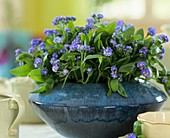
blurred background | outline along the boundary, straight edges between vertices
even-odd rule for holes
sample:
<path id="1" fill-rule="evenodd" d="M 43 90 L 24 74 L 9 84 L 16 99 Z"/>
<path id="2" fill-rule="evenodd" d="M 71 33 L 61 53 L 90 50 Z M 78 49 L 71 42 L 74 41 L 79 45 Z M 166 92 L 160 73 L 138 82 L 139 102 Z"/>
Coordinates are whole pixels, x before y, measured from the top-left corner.
<path id="1" fill-rule="evenodd" d="M 38 37 L 43 37 L 43 33 L 45 28 L 52 28 L 51 23 L 55 16 L 66 15 L 73 15 L 77 17 L 76 25 L 84 25 L 86 21 L 85 19 L 93 13 L 101 13 L 105 15 L 105 20 L 110 21 L 122 19 L 126 21 L 126 23 L 130 23 L 134 24 L 138 28 L 144 28 L 147 32 L 147 28 L 151 26 L 157 28 L 157 32 L 160 33 L 165 32 L 168 36 L 170 33 L 170 0 L 108 0 L 0 0 L 0 77 L 11 77 L 9 70 L 15 66 L 15 56 L 14 52 L 16 48 L 27 49 L 29 45 L 29 41 L 33 38 Z M 168 48 L 168 43 L 165 46 L 167 52 L 163 61 L 168 67 L 169 70 L 170 66 L 168 62 L 170 48 Z"/>

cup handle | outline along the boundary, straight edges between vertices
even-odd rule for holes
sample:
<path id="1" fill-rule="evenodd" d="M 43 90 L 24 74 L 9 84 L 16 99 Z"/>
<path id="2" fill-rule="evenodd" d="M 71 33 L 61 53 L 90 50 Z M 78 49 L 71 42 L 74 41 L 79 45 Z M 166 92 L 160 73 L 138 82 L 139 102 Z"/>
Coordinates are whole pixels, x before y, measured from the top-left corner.
<path id="1" fill-rule="evenodd" d="M 17 103 L 18 107 L 18 114 L 16 118 L 9 128 L 8 132 L 9 136 L 15 136 L 18 132 L 17 130 L 19 125 L 21 122 L 24 116 L 25 112 L 25 104 L 21 97 L 18 95 L 12 93 L 4 92 L 0 92 L 0 96 L 3 96 L 11 98 L 11 100 L 9 102 L 9 108 L 12 109 L 17 109 L 17 107 L 15 103 Z"/>

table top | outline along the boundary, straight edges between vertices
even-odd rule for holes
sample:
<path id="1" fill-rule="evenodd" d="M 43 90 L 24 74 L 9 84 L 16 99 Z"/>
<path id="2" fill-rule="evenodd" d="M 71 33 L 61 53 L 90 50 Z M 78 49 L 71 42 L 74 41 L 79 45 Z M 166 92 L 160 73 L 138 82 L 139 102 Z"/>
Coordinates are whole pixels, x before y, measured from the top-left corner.
<path id="1" fill-rule="evenodd" d="M 21 124 L 20 127 L 20 137 L 18 138 L 65 138 L 59 134 L 47 125 L 45 124 Z"/>

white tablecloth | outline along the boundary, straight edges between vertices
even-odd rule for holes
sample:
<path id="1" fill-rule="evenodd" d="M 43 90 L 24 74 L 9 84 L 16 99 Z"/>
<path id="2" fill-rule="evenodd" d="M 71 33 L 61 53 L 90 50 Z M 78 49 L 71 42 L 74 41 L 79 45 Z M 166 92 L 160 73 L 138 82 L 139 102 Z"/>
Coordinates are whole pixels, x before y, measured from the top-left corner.
<path id="1" fill-rule="evenodd" d="M 47 125 L 45 124 L 21 124 L 20 127 L 20 137 L 18 138 L 65 138 L 59 134 Z"/>

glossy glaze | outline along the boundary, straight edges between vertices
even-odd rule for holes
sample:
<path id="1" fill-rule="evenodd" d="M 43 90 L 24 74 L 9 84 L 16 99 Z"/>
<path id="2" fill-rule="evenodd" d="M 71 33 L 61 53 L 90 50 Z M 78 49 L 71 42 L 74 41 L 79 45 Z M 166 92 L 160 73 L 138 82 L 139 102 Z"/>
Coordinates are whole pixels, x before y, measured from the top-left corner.
<path id="1" fill-rule="evenodd" d="M 58 84 L 51 93 L 47 94 L 34 94 L 30 95 L 29 99 L 33 107 L 42 119 L 54 129 L 60 133 L 60 134 L 70 138 L 116 138 L 127 133 L 132 132 L 133 123 L 136 119 L 137 115 L 142 112 L 159 110 L 162 105 L 166 99 L 166 97 L 164 93 L 151 85 L 133 82 L 134 83 L 122 83 L 125 89 L 128 96 L 128 98 L 125 98 L 116 93 L 113 94 L 109 97 L 106 96 L 107 88 L 107 84 L 95 84 L 97 83 L 83 85 L 75 83 L 67 83 L 63 90 L 61 88 L 62 84 Z"/>

